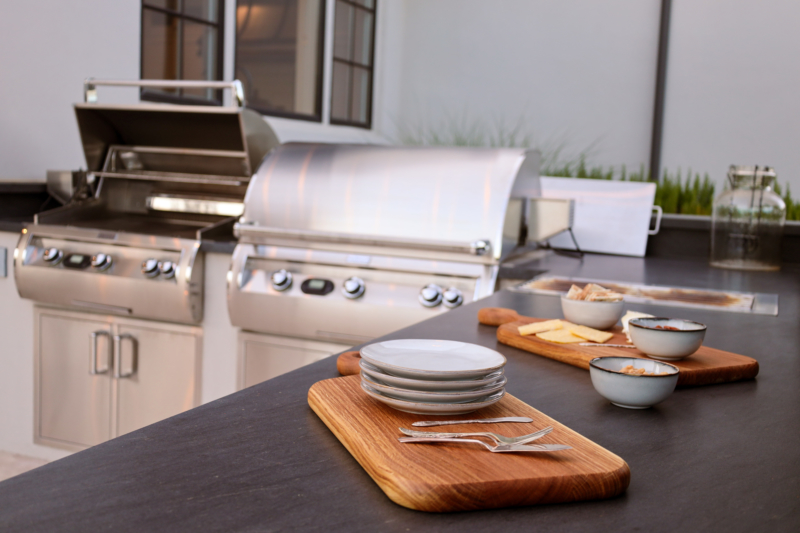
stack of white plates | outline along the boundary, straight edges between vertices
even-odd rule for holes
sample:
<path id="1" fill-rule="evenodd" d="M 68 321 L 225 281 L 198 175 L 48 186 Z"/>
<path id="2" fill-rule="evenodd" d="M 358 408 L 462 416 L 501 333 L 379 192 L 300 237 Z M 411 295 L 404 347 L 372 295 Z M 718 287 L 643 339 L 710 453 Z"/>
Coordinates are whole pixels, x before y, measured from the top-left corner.
<path id="1" fill-rule="evenodd" d="M 406 339 L 381 342 L 367 346 L 361 349 L 361 386 L 366 393 L 373 398 L 401 411 L 418 414 L 465 414 L 496 403 L 503 397 L 507 380 L 504 375 L 505 357 L 496 351 L 477 345 L 453 341 L 437 340 Z"/>

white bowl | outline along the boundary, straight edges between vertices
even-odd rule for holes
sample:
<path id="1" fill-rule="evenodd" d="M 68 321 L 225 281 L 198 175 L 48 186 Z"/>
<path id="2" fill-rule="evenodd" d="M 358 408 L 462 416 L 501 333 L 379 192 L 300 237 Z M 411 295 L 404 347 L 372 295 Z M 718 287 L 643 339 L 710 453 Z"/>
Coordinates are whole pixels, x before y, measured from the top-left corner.
<path id="1" fill-rule="evenodd" d="M 696 352 L 702 344 L 707 328 L 704 324 L 687 320 L 654 317 L 650 318 L 638 318 L 630 320 L 629 327 L 631 342 L 640 350 L 652 358 L 671 361 L 683 359 Z M 657 326 L 674 327 L 678 330 L 657 329 Z"/>
<path id="2" fill-rule="evenodd" d="M 678 380 L 679 369 L 671 364 L 639 358 L 617 357 L 601 357 L 590 360 L 590 373 L 592 382 L 596 390 L 613 404 L 621 407 L 633 409 L 643 409 L 648 408 L 666 399 L 674 390 Z M 643 368 L 648 372 L 655 373 L 667 372 L 667 375 L 632 375 L 619 372 L 622 368 L 632 364 L 636 369 Z"/>
<path id="3" fill-rule="evenodd" d="M 566 320 L 573 323 L 603 330 L 613 327 L 618 321 L 622 315 L 624 310 L 624 301 L 612 302 L 592 302 L 581 300 L 575 300 L 566 298 L 566 296 L 562 296 L 561 301 L 562 311 Z"/>

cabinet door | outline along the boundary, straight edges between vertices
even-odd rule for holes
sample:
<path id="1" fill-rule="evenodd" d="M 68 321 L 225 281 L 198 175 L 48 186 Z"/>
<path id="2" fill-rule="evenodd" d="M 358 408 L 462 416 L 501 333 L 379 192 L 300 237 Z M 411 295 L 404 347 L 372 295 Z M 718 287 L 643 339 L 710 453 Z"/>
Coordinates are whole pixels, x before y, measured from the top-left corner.
<path id="1" fill-rule="evenodd" d="M 119 324 L 115 338 L 115 375 L 120 376 L 115 379 L 116 393 L 115 397 L 116 435 L 122 435 L 194 407 L 199 404 L 199 335 L 183 331 L 179 326 L 172 330 L 165 327 Z"/>
<path id="2" fill-rule="evenodd" d="M 346 350 L 347 346 L 328 343 L 265 335 L 240 333 L 240 388 L 248 387 L 312 363 L 331 355 Z"/>
<path id="3" fill-rule="evenodd" d="M 36 436 L 71 448 L 93 446 L 111 438 L 111 381 L 110 377 L 111 325 L 106 322 L 80 319 L 69 316 L 60 316 L 56 311 L 37 311 L 36 330 L 37 348 L 37 419 Z M 96 346 L 96 371 L 104 373 L 91 374 L 93 346 Z"/>

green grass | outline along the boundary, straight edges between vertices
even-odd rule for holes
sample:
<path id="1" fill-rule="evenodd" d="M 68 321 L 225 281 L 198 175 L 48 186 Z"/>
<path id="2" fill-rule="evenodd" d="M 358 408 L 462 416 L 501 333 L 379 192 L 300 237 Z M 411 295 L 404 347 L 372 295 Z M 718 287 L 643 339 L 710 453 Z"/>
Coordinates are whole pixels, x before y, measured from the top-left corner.
<path id="1" fill-rule="evenodd" d="M 715 195 L 715 185 L 706 173 L 702 176 L 689 170 L 684 178 L 680 169 L 673 173 L 666 170 L 658 181 L 654 204 L 661 207 L 665 214 L 703 215 L 711 216 Z M 643 165 L 637 171 L 629 173 L 625 166 L 620 167 L 619 173 L 613 167 L 605 168 L 598 166 L 587 168 L 583 159 L 575 163 L 566 163 L 544 168 L 541 174 L 546 176 L 629 181 L 649 181 L 650 175 Z M 800 220 L 800 201 L 793 200 L 788 183 L 785 192 L 777 181 L 773 190 L 786 202 L 786 220 Z"/>

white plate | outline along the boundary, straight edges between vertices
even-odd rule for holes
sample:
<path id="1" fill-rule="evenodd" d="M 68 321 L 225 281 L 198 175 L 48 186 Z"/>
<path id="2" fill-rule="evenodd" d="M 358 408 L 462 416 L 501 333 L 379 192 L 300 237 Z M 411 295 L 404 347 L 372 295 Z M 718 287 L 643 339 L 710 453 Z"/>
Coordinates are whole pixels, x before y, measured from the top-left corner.
<path id="1" fill-rule="evenodd" d="M 361 385 L 362 389 L 371 397 L 400 411 L 416 414 L 444 414 L 453 415 L 470 413 L 498 402 L 506 394 L 504 389 L 480 400 L 471 402 L 451 404 L 445 403 L 429 403 L 413 402 L 391 398 L 380 393 L 368 385 L 362 380 Z"/>
<path id="2" fill-rule="evenodd" d="M 499 391 L 503 388 L 507 381 L 504 376 L 494 384 L 485 386 L 472 391 L 439 392 L 425 391 L 417 391 L 393 387 L 379 381 L 371 379 L 367 374 L 361 374 L 361 380 L 377 391 L 392 398 L 416 402 L 441 403 L 463 403 L 477 400 Z"/>
<path id="3" fill-rule="evenodd" d="M 506 365 L 506 358 L 496 351 L 478 345 L 447 340 L 403 339 L 382 342 L 369 345 L 361 349 L 361 357 L 384 372 L 405 378 L 436 380 L 461 380 L 482 378 Z"/>
<path id="4" fill-rule="evenodd" d="M 419 380 L 395 376 L 382 372 L 381 370 L 362 359 L 359 364 L 362 374 L 366 374 L 373 379 L 377 379 L 386 384 L 408 390 L 440 392 L 449 391 L 471 391 L 490 384 L 498 382 L 502 377 L 504 373 L 503 369 L 493 372 L 482 379 L 460 381 L 452 380 L 439 381 L 433 380 Z"/>

